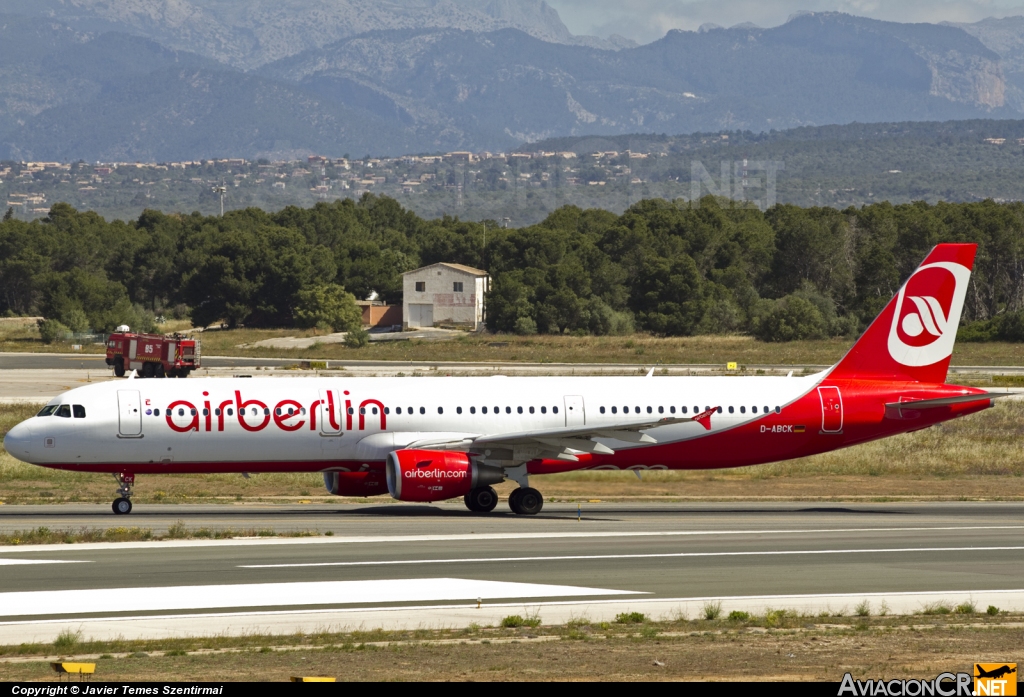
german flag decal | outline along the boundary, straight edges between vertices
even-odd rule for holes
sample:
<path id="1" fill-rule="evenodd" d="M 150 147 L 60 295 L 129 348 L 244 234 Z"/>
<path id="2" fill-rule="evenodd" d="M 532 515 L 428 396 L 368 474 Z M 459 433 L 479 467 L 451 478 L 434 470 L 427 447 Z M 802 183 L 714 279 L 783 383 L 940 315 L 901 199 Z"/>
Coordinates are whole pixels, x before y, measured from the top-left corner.
<path id="1" fill-rule="evenodd" d="M 806 427 L 803 425 L 795 425 L 793 428 L 793 432 L 796 433 L 803 433 L 806 431 Z"/>

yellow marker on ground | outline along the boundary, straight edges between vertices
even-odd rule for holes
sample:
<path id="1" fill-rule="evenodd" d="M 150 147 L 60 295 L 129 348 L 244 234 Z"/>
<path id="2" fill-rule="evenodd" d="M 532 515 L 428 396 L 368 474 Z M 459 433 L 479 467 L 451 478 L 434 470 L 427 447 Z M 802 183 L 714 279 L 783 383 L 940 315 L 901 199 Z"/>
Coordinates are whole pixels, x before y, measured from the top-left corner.
<path id="1" fill-rule="evenodd" d="M 95 673 L 96 663 L 67 662 L 50 662 L 52 668 L 59 676 L 67 674 L 70 680 L 70 675 L 75 674 L 80 676 L 85 675 L 91 675 Z"/>
<path id="2" fill-rule="evenodd" d="M 738 366 L 737 362 L 728 362 L 727 365 L 727 370 L 737 370 Z"/>
<path id="3" fill-rule="evenodd" d="M 290 678 L 291 682 L 336 682 L 336 678 L 332 677 L 305 677 L 293 676 Z"/>

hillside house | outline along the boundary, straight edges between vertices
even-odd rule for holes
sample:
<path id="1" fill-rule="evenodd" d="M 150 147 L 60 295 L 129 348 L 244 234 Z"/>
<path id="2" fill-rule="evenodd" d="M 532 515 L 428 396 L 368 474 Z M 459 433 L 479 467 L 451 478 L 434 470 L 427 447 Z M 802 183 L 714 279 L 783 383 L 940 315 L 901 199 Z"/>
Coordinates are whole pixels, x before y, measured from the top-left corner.
<path id="1" fill-rule="evenodd" d="M 452 325 L 470 328 L 475 331 L 482 329 L 485 321 L 485 295 L 489 289 L 489 275 L 484 271 L 459 264 L 447 263 L 439 263 L 406 272 L 403 276 L 403 330 L 440 325 Z"/>

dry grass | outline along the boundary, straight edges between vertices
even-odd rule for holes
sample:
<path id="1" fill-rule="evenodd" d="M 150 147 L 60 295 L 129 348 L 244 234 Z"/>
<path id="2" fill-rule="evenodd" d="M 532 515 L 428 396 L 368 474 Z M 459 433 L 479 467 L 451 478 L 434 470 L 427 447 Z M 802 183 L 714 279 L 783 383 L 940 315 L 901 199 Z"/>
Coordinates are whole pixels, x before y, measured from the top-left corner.
<path id="1" fill-rule="evenodd" d="M 370 631 L 339 634 L 328 632 L 279 636 L 256 634 L 240 637 L 183 638 L 148 641 L 91 642 L 74 632 L 60 638 L 59 645 L 26 645 L 0 648 L 0 681 L 53 680 L 47 659 L 60 657 L 97 662 L 96 680 L 281 681 L 294 675 L 333 676 L 340 680 L 663 680 L 825 680 L 838 682 L 848 670 L 856 678 L 933 678 L 942 671 L 966 671 L 980 655 L 1012 661 L 1024 637 L 1018 616 L 957 618 L 934 616 L 907 618 L 828 618 L 827 623 L 781 610 L 742 620 L 678 620 L 630 624 L 575 622 L 565 626 L 467 628 L 462 630 Z"/>
<path id="2" fill-rule="evenodd" d="M 375 342 L 363 348 L 353 349 L 340 344 L 316 345 L 308 349 L 237 348 L 268 338 L 316 336 L 315 330 L 241 328 L 232 330 L 210 329 L 201 335 L 204 355 L 267 357 L 306 359 L 424 361 L 560 363 L 622 363 L 648 367 L 661 364 L 723 364 L 734 361 L 744 365 L 828 365 L 840 359 L 852 344 L 852 340 L 842 338 L 816 341 L 801 341 L 779 344 L 761 342 L 747 336 L 710 336 L 659 338 L 646 335 L 611 337 L 531 336 L 464 334 L 451 341 L 429 341 L 419 340 Z M 953 358 L 953 365 L 1024 365 L 1024 344 L 1004 343 L 957 343 Z M 34 323 L 0 322 L 0 351 L 41 352 L 71 352 L 68 344 L 43 345 Z M 176 320 L 160 325 L 161 332 L 180 331 L 188 328 L 188 321 Z M 82 353 L 103 353 L 103 346 L 86 344 Z"/>
<path id="3" fill-rule="evenodd" d="M 993 409 L 924 430 L 803 459 L 731 470 L 646 472 L 640 482 L 632 473 L 588 471 L 549 476 L 537 481 L 548 500 L 628 499 L 729 499 L 733 498 L 848 499 L 932 498 L 937 499 L 1022 499 L 1024 490 L 1024 401 L 1001 402 Z M 232 474 L 190 475 L 156 475 L 140 477 L 136 490 L 136 502 L 213 502 L 265 500 L 287 502 L 312 497 L 331 502 L 367 501 L 326 496 L 320 475 L 313 473 L 261 474 L 248 479 Z M 111 500 L 115 486 L 110 476 L 45 469 L 19 462 L 0 449 L 0 503 L 103 502 Z M 39 407 L 26 405 L 0 405 L 0 437 L 16 422 L 32 415 Z M 507 483 L 496 488 L 505 495 L 514 485 Z M 386 497 L 373 499 L 378 502 L 391 501 Z"/>

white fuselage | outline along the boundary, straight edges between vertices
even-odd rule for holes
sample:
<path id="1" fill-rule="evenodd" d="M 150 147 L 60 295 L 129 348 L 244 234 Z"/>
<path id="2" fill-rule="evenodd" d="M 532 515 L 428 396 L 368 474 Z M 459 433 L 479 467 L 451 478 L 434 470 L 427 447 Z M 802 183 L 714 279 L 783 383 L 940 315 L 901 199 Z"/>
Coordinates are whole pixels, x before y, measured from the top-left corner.
<path id="1" fill-rule="evenodd" d="M 647 431 L 660 443 L 703 437 L 773 414 L 814 388 L 821 376 L 801 377 L 684 377 L 286 378 L 155 380 L 124 380 L 95 384 L 68 391 L 49 403 L 84 407 L 85 417 L 36 416 L 12 429 L 4 443 L 10 453 L 21 460 L 42 465 L 114 472 L 120 464 L 147 471 L 316 471 L 351 468 L 349 463 L 381 463 L 392 450 L 427 440 L 523 432 L 571 426 L 614 424 L 644 418 L 691 416 L 710 407 L 722 407 L 707 430 L 698 423 L 679 423 Z M 618 451 L 632 444 L 604 439 Z"/>

